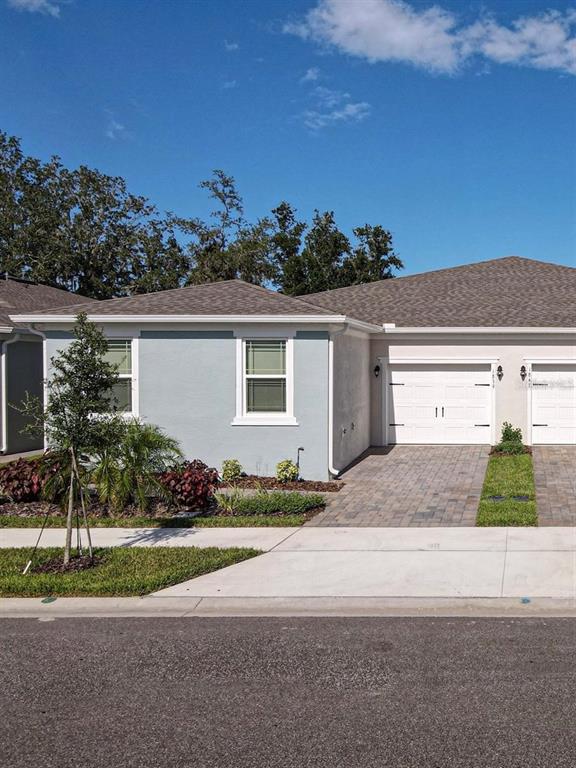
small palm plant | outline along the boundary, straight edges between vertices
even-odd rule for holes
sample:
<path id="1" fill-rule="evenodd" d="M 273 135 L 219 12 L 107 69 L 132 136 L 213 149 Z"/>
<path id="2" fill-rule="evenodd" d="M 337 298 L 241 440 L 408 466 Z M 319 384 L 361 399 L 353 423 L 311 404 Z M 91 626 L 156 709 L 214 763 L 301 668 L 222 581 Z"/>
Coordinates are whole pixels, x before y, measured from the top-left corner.
<path id="1" fill-rule="evenodd" d="M 100 501 L 108 505 L 115 514 L 121 512 L 128 503 L 135 503 L 142 514 L 147 510 L 152 496 L 169 499 L 170 494 L 158 479 L 158 474 L 164 472 L 183 457 L 178 442 L 164 433 L 157 426 L 133 420 L 127 422 L 117 445 L 108 448 L 98 456 L 93 475 L 93 479 Z"/>

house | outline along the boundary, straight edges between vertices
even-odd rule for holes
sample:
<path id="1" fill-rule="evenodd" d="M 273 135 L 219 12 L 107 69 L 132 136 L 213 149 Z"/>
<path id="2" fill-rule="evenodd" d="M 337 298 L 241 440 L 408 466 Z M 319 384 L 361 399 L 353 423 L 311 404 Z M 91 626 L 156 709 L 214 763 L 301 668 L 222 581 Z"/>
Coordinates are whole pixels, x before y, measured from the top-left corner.
<path id="1" fill-rule="evenodd" d="M 90 300 L 64 290 L 2 274 L 0 278 L 0 334 L 1 356 L 0 393 L 1 402 L 0 421 L 2 440 L 0 451 L 4 453 L 14 453 L 43 448 L 42 436 L 34 436 L 21 432 L 26 424 L 26 417 L 17 410 L 27 394 L 42 398 L 43 390 L 43 337 L 32 329 L 14 322 L 8 317 L 12 313 L 32 313 L 45 311 L 53 308 Z"/>
<path id="2" fill-rule="evenodd" d="M 526 443 L 576 443 L 576 269 L 517 257 L 510 257 L 294 298 L 239 281 L 226 281 L 89 304 L 12 315 L 12 320 L 43 334 L 47 361 L 70 340 L 74 314 L 84 309 L 103 328 L 111 343 L 111 358 L 121 362 L 119 390 L 126 411 L 157 424 L 179 439 L 186 454 L 219 467 L 224 458 L 238 458 L 249 473 L 272 474 L 279 459 L 300 457 L 302 477 L 320 480 L 336 475 L 369 447 L 400 443 L 435 444 L 494 444 L 505 420 L 522 429 Z"/>

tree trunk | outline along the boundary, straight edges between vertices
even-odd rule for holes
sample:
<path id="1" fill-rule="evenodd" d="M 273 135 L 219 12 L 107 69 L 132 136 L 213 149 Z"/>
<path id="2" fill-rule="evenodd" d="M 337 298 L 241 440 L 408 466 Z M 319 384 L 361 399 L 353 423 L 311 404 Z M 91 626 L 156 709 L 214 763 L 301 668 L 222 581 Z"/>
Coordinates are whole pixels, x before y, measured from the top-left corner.
<path id="1" fill-rule="evenodd" d="M 71 467 L 69 492 L 67 516 L 66 535 L 64 555 L 64 565 L 68 564 L 70 559 L 72 538 L 73 522 L 74 498 L 74 472 Z"/>
<path id="2" fill-rule="evenodd" d="M 88 547 L 90 559 L 93 559 L 93 552 L 91 536 L 85 504 L 84 493 L 77 463 L 75 452 L 72 452 L 73 468 L 77 478 L 84 525 L 86 530 L 87 535 Z"/>

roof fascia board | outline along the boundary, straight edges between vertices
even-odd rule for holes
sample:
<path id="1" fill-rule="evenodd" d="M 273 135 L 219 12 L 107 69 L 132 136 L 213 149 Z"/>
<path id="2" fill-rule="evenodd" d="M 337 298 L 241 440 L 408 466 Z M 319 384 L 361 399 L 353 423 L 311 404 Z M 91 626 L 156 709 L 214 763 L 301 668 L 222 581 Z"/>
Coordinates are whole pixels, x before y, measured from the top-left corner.
<path id="1" fill-rule="evenodd" d="M 576 328 L 558 327 L 491 327 L 486 326 L 482 327 L 406 327 L 386 328 L 382 331 L 387 335 L 445 335 L 464 334 L 489 335 L 494 334 L 503 335 L 507 334 L 512 335 L 539 335 L 562 334 L 576 334 Z"/>
<path id="2" fill-rule="evenodd" d="M 230 323 L 238 324 L 242 323 L 253 324 L 259 323 L 288 324 L 324 324 L 328 325 L 348 323 L 351 327 L 355 327 L 368 332 L 380 332 L 382 327 L 349 318 L 343 315 L 215 315 L 108 315 L 88 314 L 88 319 L 93 322 L 106 323 L 146 324 L 151 323 L 201 323 L 205 324 Z M 43 324 L 66 323 L 73 324 L 75 320 L 75 315 L 56 315 L 47 313 L 30 315 L 10 315 L 11 319 L 18 323 L 39 323 Z"/>

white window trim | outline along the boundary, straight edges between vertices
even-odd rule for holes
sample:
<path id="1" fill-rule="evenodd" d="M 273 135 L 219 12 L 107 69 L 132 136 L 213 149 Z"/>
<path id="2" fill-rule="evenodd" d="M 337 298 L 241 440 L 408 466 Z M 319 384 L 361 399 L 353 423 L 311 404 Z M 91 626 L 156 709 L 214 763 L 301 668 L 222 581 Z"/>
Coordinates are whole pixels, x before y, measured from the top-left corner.
<path id="1" fill-rule="evenodd" d="M 139 417 L 139 347 L 139 337 L 113 336 L 108 336 L 106 341 L 126 341 L 131 343 L 131 374 L 117 373 L 119 379 L 131 379 L 131 402 L 132 406 L 130 411 L 119 411 L 118 415 L 127 418 Z"/>
<path id="2" fill-rule="evenodd" d="M 254 334 L 249 336 L 237 337 L 236 342 L 236 414 L 231 423 L 234 426 L 297 426 L 298 423 L 294 415 L 294 355 L 293 338 L 274 336 L 277 340 L 286 341 L 286 413 L 273 412 L 267 413 L 248 413 L 246 409 L 246 384 L 247 380 L 245 363 L 246 357 L 246 341 L 265 337 Z M 263 375 L 260 378 L 272 378 Z"/>

